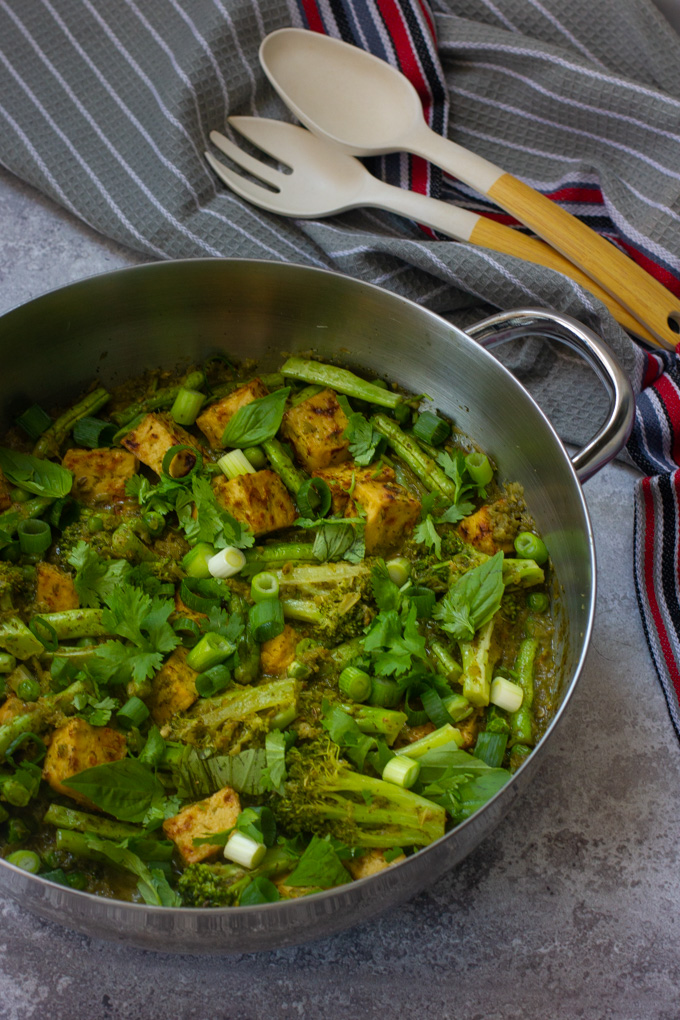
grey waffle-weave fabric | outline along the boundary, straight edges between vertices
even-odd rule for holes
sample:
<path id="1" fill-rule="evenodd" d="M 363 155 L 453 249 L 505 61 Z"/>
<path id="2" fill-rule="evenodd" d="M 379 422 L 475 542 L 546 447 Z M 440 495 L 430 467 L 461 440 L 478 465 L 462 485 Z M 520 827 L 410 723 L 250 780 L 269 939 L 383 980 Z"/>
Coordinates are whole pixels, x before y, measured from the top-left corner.
<path id="1" fill-rule="evenodd" d="M 450 241 L 429 239 L 416 225 L 386 213 L 359 210 L 323 221 L 292 221 L 259 211 L 225 190 L 202 158 L 211 128 L 224 130 L 227 115 L 242 114 L 292 119 L 259 68 L 257 51 L 264 34 L 300 22 L 296 4 L 275 0 L 0 0 L 0 163 L 107 236 L 156 258 L 215 256 L 264 258 L 332 268 L 407 296 L 464 326 L 495 309 L 534 305 L 557 308 L 591 325 L 609 342 L 632 375 L 639 364 L 635 346 L 600 303 L 563 276 L 516 259 Z M 546 192 L 554 191 L 571 181 L 592 182 L 601 188 L 610 220 L 675 274 L 680 276 L 680 40 L 648 0 L 436 0 L 436 28 L 451 101 L 450 137 Z M 531 339 L 499 354 L 529 387 L 567 441 L 582 442 L 590 436 L 602 417 L 603 393 L 591 372 L 570 355 Z"/>

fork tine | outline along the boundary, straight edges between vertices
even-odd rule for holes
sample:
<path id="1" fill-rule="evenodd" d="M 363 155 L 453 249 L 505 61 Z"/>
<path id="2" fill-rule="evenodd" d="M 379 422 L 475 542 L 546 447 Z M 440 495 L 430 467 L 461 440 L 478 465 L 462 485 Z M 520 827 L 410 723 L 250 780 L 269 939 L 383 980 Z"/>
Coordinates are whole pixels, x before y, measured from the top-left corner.
<path id="1" fill-rule="evenodd" d="M 214 145 L 232 160 L 236 165 L 241 167 L 257 178 L 275 187 L 279 187 L 279 181 L 283 175 L 277 170 L 268 166 L 245 152 L 219 132 L 211 130 L 210 138 Z"/>
<path id="2" fill-rule="evenodd" d="M 204 152 L 207 161 L 214 171 L 227 186 L 238 195 L 260 207 L 274 212 L 278 211 L 275 205 L 271 205 L 268 200 L 269 196 L 275 198 L 277 194 L 248 180 L 225 166 L 208 152 Z"/>
<path id="3" fill-rule="evenodd" d="M 246 116 L 230 116 L 227 121 L 231 127 L 271 157 L 294 168 L 311 136 L 308 130 L 298 125 L 270 119 Z M 314 139 L 317 149 L 321 144 L 318 139 Z"/>

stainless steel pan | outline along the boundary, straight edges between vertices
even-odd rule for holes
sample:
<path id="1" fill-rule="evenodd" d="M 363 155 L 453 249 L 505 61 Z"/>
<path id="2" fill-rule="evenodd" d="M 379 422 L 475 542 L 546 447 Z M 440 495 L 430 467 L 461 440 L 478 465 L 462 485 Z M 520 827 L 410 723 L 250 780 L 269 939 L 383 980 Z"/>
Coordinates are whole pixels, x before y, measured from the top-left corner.
<path id="1" fill-rule="evenodd" d="M 411 391 L 426 393 L 499 463 L 502 476 L 523 483 L 527 500 L 548 545 L 562 590 L 564 628 L 561 705 L 541 744 L 511 782 L 478 813 L 433 845 L 378 875 L 317 896 L 262 906 L 219 910 L 166 909 L 102 899 L 55 885 L 0 861 L 0 885 L 33 912 L 86 933 L 161 951 L 242 953 L 288 945 L 327 935 L 365 919 L 414 895 L 460 861 L 494 828 L 529 781 L 574 690 L 588 645 L 595 602 L 595 572 L 593 536 L 580 484 L 616 454 L 626 442 L 632 424 L 633 396 L 628 380 L 606 346 L 594 334 L 570 318 L 535 308 L 497 315 L 464 333 L 438 316 L 381 289 L 332 273 L 286 264 L 239 260 L 195 260 L 152 264 L 92 278 L 45 295 L 0 318 L 0 428 L 30 403 L 65 404 L 96 377 L 111 385 L 145 369 L 199 359 L 221 348 L 238 359 L 255 358 L 266 372 L 279 366 L 282 352 L 312 352 L 400 382 Z M 530 332 L 566 342 L 587 359 L 604 382 L 610 409 L 603 429 L 572 462 L 546 418 L 514 377 L 484 348 Z"/>

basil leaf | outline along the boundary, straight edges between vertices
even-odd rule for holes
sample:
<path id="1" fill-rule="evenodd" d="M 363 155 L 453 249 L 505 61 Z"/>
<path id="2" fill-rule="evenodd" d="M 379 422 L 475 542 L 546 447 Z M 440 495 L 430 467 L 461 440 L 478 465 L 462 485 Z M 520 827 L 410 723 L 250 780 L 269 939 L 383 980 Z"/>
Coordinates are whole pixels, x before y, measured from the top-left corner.
<path id="1" fill-rule="evenodd" d="M 286 885 L 300 887 L 316 887 L 324 889 L 330 888 L 352 881 L 349 873 L 344 867 L 336 851 L 327 838 L 321 838 L 315 835 L 310 842 L 292 873 L 286 880 Z"/>
<path id="2" fill-rule="evenodd" d="M 441 628 L 458 640 L 470 640 L 478 629 L 490 621 L 499 608 L 504 589 L 502 568 L 503 560 L 503 553 L 499 551 L 494 556 L 467 572 L 455 582 L 446 595 L 434 608 L 433 617 L 440 622 Z"/>
<path id="3" fill-rule="evenodd" d="M 359 563 L 365 558 L 364 521 L 357 518 L 353 524 L 342 520 L 329 519 L 323 522 L 316 532 L 312 553 L 316 559 L 322 562 L 327 561 L 336 561 L 342 559 L 352 563 Z"/>
<path id="4" fill-rule="evenodd" d="M 149 808 L 164 797 L 164 787 L 151 771 L 134 759 L 124 759 L 92 767 L 74 775 L 64 781 L 64 785 L 85 796 L 98 807 L 121 821 L 142 822 Z"/>
<path id="5" fill-rule="evenodd" d="M 276 886 L 268 879 L 264 876 L 257 876 L 248 884 L 241 895 L 239 902 L 240 906 L 250 906 L 273 902 L 278 902 L 280 898 L 280 894 Z"/>
<path id="6" fill-rule="evenodd" d="M 222 437 L 223 446 L 244 448 L 257 445 L 274 437 L 280 428 L 287 398 L 290 392 L 290 387 L 284 387 L 265 396 L 254 400 L 240 408 L 228 423 Z"/>
<path id="7" fill-rule="evenodd" d="M 67 495 L 72 488 L 73 476 L 70 471 L 53 462 L 6 448 L 0 447 L 0 467 L 6 477 L 11 483 L 38 495 L 57 498 Z"/>

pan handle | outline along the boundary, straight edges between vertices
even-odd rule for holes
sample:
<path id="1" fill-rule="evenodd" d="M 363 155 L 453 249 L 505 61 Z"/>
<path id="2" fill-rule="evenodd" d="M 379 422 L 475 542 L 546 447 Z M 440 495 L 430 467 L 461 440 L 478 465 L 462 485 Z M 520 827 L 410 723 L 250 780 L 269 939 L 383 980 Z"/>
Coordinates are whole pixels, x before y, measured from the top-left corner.
<path id="1" fill-rule="evenodd" d="M 615 457 L 626 444 L 632 429 L 635 407 L 635 399 L 629 379 L 608 345 L 590 329 L 572 317 L 553 311 L 537 308 L 527 308 L 498 313 L 466 329 L 467 333 L 485 348 L 491 348 L 507 341 L 531 335 L 539 335 L 562 342 L 580 354 L 593 369 L 609 394 L 609 408 L 607 420 L 588 444 L 572 457 L 572 464 L 580 483 L 585 482 Z"/>

